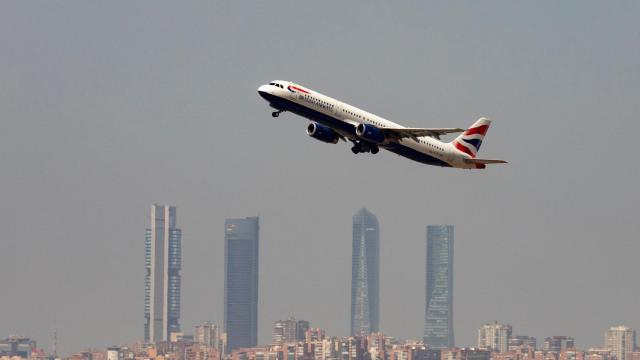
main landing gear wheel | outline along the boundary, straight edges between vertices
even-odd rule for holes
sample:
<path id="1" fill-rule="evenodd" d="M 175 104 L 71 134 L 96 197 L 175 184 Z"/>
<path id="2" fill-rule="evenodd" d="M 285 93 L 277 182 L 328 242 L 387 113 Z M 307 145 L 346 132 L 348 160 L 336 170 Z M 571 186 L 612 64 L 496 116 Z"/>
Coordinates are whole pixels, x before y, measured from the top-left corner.
<path id="1" fill-rule="evenodd" d="M 351 150 L 354 154 L 363 153 L 367 153 L 369 152 L 373 154 L 377 154 L 379 152 L 379 148 L 377 145 L 365 142 L 359 141 L 358 142 L 354 141 L 353 140 L 354 145 L 351 149 Z"/>

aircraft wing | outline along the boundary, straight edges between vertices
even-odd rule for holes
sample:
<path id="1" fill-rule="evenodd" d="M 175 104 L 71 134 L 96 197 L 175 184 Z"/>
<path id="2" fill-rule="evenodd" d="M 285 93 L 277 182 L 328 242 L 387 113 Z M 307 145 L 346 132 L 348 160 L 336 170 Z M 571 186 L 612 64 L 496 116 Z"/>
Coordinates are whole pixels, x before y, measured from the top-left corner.
<path id="1" fill-rule="evenodd" d="M 464 132 L 466 130 L 459 128 L 390 128 L 386 127 L 381 129 L 391 137 L 395 138 L 399 140 L 403 138 L 411 138 L 417 140 L 418 137 L 427 136 L 433 137 L 439 139 L 441 135 L 452 133 Z"/>

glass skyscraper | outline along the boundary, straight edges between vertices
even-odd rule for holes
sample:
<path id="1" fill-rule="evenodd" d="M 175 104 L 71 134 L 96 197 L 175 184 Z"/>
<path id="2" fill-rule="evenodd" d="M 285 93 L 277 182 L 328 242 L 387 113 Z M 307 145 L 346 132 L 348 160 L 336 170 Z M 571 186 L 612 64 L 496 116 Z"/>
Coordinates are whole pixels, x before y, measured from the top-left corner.
<path id="1" fill-rule="evenodd" d="M 258 305 L 258 270 L 259 248 L 259 217 L 249 217 L 241 219 L 226 219 L 225 224 L 225 280 L 224 329 L 227 335 L 226 353 L 230 354 L 232 350 L 244 347 L 253 347 L 257 345 Z"/>
<path id="2" fill-rule="evenodd" d="M 145 240 L 145 273 L 144 338 L 145 342 L 168 341 L 172 332 L 179 332 L 181 284 L 181 229 L 176 228 L 176 210 L 175 206 L 159 205 L 151 205 L 151 227 L 146 229 Z"/>
<path id="3" fill-rule="evenodd" d="M 453 256 L 454 234 L 452 225 L 428 225 L 427 230 L 426 271 L 426 303 L 424 337 L 424 343 L 434 349 L 454 348 L 453 315 Z"/>
<path id="4" fill-rule="evenodd" d="M 379 226 L 377 218 L 374 214 L 363 208 L 353 216 L 352 268 L 351 295 L 351 314 L 350 331 L 351 335 L 368 334 L 379 331 Z"/>

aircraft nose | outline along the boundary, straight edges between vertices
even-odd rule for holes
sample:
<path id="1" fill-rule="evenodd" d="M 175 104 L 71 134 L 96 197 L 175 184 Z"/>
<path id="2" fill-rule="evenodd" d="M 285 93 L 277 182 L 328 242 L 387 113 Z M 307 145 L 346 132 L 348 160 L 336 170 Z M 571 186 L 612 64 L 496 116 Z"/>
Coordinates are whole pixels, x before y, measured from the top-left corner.
<path id="1" fill-rule="evenodd" d="M 264 98 L 267 99 L 267 95 L 270 93 L 268 85 L 263 85 L 259 87 L 258 90 L 259 95 Z"/>

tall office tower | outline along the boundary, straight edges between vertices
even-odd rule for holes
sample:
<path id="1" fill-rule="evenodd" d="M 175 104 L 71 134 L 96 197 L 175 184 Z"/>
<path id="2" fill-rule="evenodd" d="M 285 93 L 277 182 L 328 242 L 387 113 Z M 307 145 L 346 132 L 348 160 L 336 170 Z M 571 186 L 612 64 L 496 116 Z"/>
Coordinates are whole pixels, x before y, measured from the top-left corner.
<path id="1" fill-rule="evenodd" d="M 151 227 L 146 229 L 145 244 L 145 315 L 144 338 L 146 342 L 169 341 L 171 333 L 180 331 L 179 319 L 180 315 L 181 280 L 181 242 L 182 236 L 181 229 L 176 228 L 176 210 L 175 206 L 159 205 L 151 205 Z"/>
<path id="2" fill-rule="evenodd" d="M 426 272 L 426 303 L 424 337 L 424 343 L 434 349 L 446 349 L 454 347 L 453 315 L 453 268 L 454 230 L 452 225 L 428 225 L 427 229 Z"/>
<path id="3" fill-rule="evenodd" d="M 548 352 L 554 352 L 558 353 L 564 350 L 575 347 L 575 343 L 574 338 L 566 336 L 554 336 L 550 337 L 545 337 L 543 345 L 543 351 Z"/>
<path id="4" fill-rule="evenodd" d="M 511 325 L 500 324 L 497 321 L 493 323 L 482 325 L 478 331 L 478 347 L 482 349 L 487 349 L 499 352 L 507 352 L 508 344 L 512 334 L 512 329 Z"/>
<path id="5" fill-rule="evenodd" d="M 363 208 L 353 216 L 352 268 L 351 295 L 351 321 L 350 332 L 352 336 L 360 334 L 365 335 L 379 331 L 379 226 L 377 218 L 374 214 Z"/>
<path id="6" fill-rule="evenodd" d="M 250 217 L 238 219 L 226 219 L 225 224 L 225 303 L 224 310 L 225 314 L 224 327 L 226 335 L 226 353 L 230 354 L 233 349 L 256 346 L 257 342 L 258 310 L 258 287 L 259 243 L 259 217 Z"/>
<path id="7" fill-rule="evenodd" d="M 203 324 L 195 327 L 195 331 L 194 342 L 204 345 L 208 347 L 215 348 L 219 349 L 220 345 L 220 334 L 218 326 L 215 325 L 210 322 L 206 322 Z"/>
<path id="8" fill-rule="evenodd" d="M 620 325 L 612 327 L 605 332 L 605 347 L 609 349 L 614 353 L 617 360 L 626 360 L 629 353 L 635 351 L 636 343 L 636 334 L 635 329 Z"/>

